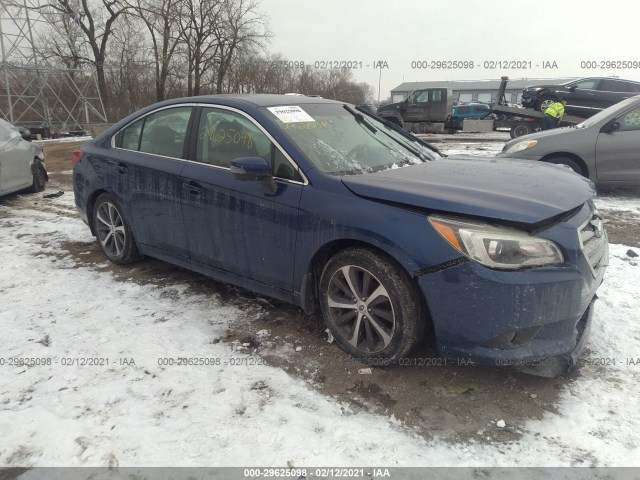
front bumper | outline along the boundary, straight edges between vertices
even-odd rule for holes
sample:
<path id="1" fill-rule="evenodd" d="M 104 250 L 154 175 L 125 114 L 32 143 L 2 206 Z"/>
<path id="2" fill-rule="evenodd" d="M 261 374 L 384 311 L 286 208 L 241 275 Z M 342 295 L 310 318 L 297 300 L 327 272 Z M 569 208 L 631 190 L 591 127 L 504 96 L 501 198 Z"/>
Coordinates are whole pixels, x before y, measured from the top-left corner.
<path id="1" fill-rule="evenodd" d="M 604 241 L 601 252 L 602 256 L 595 269 L 591 266 L 579 240 L 579 230 L 592 215 L 591 208 L 586 205 L 574 217 L 539 234 L 557 242 L 564 251 L 565 264 L 508 272 L 488 269 L 470 260 L 419 277 L 418 281 L 427 301 L 434 329 L 437 350 L 445 357 L 481 364 L 514 366 L 538 375 L 551 376 L 566 372 L 583 350 L 590 330 L 596 291 L 602 281 L 608 260 L 608 245 Z"/>

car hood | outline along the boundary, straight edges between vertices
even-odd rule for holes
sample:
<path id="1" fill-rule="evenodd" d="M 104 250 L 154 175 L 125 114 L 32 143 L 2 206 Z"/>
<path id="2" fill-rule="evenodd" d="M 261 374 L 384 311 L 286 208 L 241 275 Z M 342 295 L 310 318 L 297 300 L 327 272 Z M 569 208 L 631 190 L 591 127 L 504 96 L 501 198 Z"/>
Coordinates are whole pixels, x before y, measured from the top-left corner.
<path id="1" fill-rule="evenodd" d="M 552 129 L 535 132 L 525 135 L 516 138 L 508 141 L 505 145 L 505 150 L 515 144 L 524 141 L 535 140 L 539 140 L 545 138 L 560 136 L 572 135 L 572 132 L 576 133 L 585 130 L 586 127 L 567 126 L 567 127 L 556 128 Z"/>
<path id="2" fill-rule="evenodd" d="M 377 109 L 377 113 L 383 112 L 396 110 L 401 106 L 402 102 L 395 102 L 397 103 L 393 103 L 378 107 Z"/>
<path id="3" fill-rule="evenodd" d="M 536 224 L 580 206 L 595 195 L 593 183 L 562 166 L 509 159 L 456 156 L 415 165 L 363 175 L 342 177 L 342 182 L 355 194 L 367 198 L 435 211 L 529 224 Z"/>

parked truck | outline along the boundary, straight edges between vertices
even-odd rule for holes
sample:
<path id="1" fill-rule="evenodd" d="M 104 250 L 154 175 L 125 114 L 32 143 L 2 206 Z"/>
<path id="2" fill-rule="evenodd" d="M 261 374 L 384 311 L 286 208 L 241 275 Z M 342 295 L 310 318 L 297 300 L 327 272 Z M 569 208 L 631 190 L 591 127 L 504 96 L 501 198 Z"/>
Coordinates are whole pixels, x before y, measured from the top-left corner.
<path id="1" fill-rule="evenodd" d="M 450 120 L 453 108 L 453 94 L 451 88 L 431 88 L 412 91 L 403 101 L 378 107 L 376 114 L 402 127 L 407 131 L 415 133 L 442 132 Z"/>
<path id="2" fill-rule="evenodd" d="M 453 99 L 452 90 L 448 88 L 431 88 L 412 91 L 403 101 L 379 107 L 376 114 L 399 125 L 409 132 L 418 133 L 439 133 L 444 132 L 453 133 L 464 128 L 464 122 L 452 117 L 453 105 Z M 502 77 L 495 104 L 491 105 L 485 117 L 487 122 L 493 122 L 488 126 L 488 130 L 509 129 L 512 139 L 541 129 L 544 113 L 532 109 L 509 106 L 505 100 L 505 92 L 509 77 Z M 562 126 L 578 124 L 586 119 L 580 117 L 564 115 L 562 122 Z"/>

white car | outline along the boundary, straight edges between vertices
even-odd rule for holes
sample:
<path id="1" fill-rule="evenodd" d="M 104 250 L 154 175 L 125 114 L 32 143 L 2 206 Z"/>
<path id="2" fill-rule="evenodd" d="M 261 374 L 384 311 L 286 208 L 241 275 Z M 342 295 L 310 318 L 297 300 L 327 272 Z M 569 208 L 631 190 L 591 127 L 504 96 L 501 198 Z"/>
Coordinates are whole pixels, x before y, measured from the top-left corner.
<path id="1" fill-rule="evenodd" d="M 44 155 L 41 147 L 24 140 L 17 127 L 4 120 L 0 119 L 0 196 L 27 189 L 33 192 L 39 192 L 44 190 L 48 177 L 44 161 Z"/>

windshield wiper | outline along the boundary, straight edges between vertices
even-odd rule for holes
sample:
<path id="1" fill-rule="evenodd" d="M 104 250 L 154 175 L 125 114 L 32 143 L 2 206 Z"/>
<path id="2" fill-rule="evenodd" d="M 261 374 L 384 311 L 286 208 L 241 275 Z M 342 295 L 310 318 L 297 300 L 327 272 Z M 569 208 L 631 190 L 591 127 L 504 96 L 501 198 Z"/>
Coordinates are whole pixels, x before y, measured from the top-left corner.
<path id="1" fill-rule="evenodd" d="M 354 110 L 350 107 L 344 103 L 343 108 L 345 109 L 354 116 L 357 122 L 363 125 L 367 128 L 373 133 L 377 133 L 377 129 L 370 123 L 365 119 L 363 114 L 358 112 Z"/>
<path id="2" fill-rule="evenodd" d="M 387 128 L 399 134 L 411 142 L 416 143 L 422 147 L 434 152 L 443 158 L 447 156 L 436 147 L 412 135 L 398 125 L 378 115 L 367 111 L 358 106 L 354 107 L 359 111 L 371 116 L 382 123 Z M 420 156 L 422 159 L 422 155 L 417 155 Z"/>

